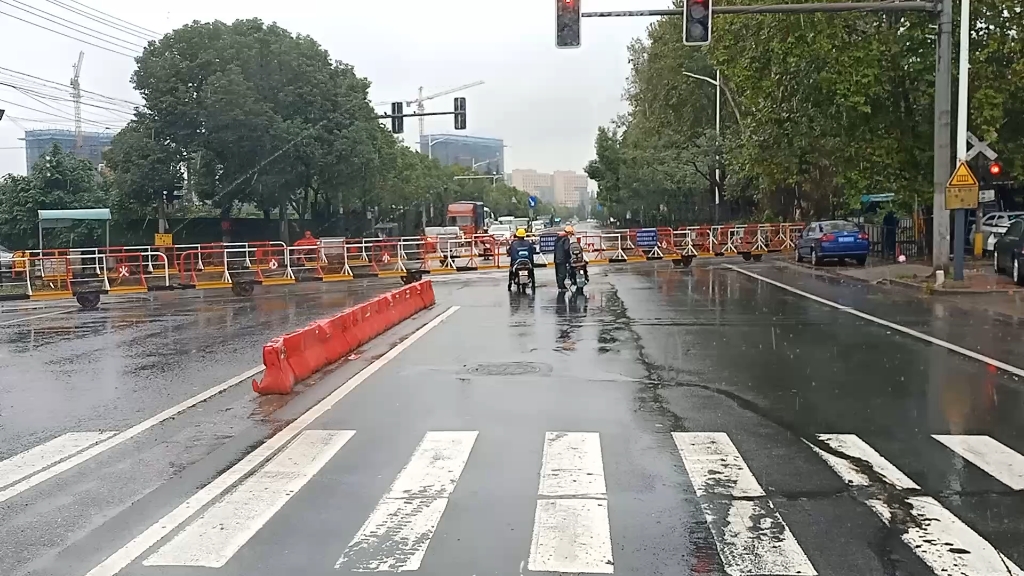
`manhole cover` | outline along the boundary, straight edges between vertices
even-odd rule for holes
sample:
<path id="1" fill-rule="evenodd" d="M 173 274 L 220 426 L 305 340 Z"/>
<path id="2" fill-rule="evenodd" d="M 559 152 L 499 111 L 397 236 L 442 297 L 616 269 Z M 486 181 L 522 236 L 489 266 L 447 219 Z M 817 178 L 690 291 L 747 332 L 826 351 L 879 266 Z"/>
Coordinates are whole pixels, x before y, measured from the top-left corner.
<path id="1" fill-rule="evenodd" d="M 512 362 L 510 363 L 485 363 L 476 365 L 468 369 L 471 374 L 491 376 L 514 376 L 540 373 L 543 369 L 543 365 L 527 362 Z"/>

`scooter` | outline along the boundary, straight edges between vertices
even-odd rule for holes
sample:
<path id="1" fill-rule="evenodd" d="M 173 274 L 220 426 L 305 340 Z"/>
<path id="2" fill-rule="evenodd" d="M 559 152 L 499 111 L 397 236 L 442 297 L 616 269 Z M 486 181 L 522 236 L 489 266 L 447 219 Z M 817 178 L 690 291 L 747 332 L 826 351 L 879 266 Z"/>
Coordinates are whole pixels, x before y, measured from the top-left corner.
<path id="1" fill-rule="evenodd" d="M 582 294 L 584 288 L 588 282 L 584 270 L 585 264 L 575 265 L 569 265 L 572 267 L 570 276 L 571 284 L 575 287 L 574 292 L 578 294 Z"/>
<path id="2" fill-rule="evenodd" d="M 512 263 L 512 274 L 513 282 L 518 293 L 525 293 L 528 286 L 532 291 L 536 291 L 535 278 L 531 279 L 531 273 L 533 266 L 531 261 L 527 258 L 522 258 Z"/>

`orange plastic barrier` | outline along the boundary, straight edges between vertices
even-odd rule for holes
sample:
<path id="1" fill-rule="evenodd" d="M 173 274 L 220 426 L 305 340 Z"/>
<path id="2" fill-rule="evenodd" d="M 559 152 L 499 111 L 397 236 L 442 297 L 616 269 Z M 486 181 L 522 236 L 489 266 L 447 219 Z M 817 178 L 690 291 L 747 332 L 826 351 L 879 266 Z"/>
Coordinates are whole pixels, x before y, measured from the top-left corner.
<path id="1" fill-rule="evenodd" d="M 291 392 L 295 384 L 344 357 L 362 345 L 415 314 L 434 305 L 436 298 L 429 278 L 400 288 L 348 309 L 332 317 L 315 321 L 304 328 L 273 339 L 263 347 L 264 372 L 262 381 L 252 381 L 253 391 L 261 395 L 286 394 Z"/>

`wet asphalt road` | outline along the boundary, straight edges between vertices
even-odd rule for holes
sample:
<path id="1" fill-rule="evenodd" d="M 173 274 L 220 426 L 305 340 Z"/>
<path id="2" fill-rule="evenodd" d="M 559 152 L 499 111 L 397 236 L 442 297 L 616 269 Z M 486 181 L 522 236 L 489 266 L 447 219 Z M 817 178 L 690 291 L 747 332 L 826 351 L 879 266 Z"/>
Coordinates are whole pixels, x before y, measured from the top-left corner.
<path id="1" fill-rule="evenodd" d="M 1024 452 L 1024 385 L 1016 376 L 730 269 L 701 265 L 688 269 L 643 264 L 592 269 L 586 297 L 557 297 L 549 270 L 540 271 L 537 295 L 507 295 L 500 273 L 437 277 L 438 307 L 411 320 L 274 411 L 284 400 L 254 400 L 248 386 L 238 386 L 0 504 L 0 574 L 85 574 L 112 556 L 126 565 L 119 573 L 144 576 L 284 574 L 323 575 L 373 570 L 415 570 L 430 575 L 558 573 L 673 574 L 1000 574 L 1024 565 L 1024 485 L 1013 485 L 1016 459 Z M 120 430 L 252 367 L 258 360 L 258 347 L 283 324 L 300 325 L 360 295 L 317 292 L 250 302 L 173 300 L 99 313 L 94 321 L 77 312 L 29 321 L 15 333 L 3 326 L 3 458 L 68 431 Z M 879 287 L 845 284 L 784 266 L 735 263 L 746 270 L 1018 366 L 1019 328 L 1010 321 Z M 454 305 L 460 307 L 363 380 L 342 399 L 311 421 L 280 458 L 191 514 L 172 521 L 174 508 L 232 470 L 233 465 L 396 343 Z M 936 440 L 931 435 L 987 435 L 1005 445 L 991 474 Z M 851 489 L 825 459 L 842 453 L 818 434 L 851 434 L 876 452 L 847 457 L 869 485 Z M 128 542 L 159 524 L 169 526 L 165 536 L 139 549 Z M 911 488 L 876 465 L 880 458 L 906 475 Z M 937 503 L 934 515 L 913 508 L 929 496 Z M 889 526 L 868 503 L 889 509 Z M 12 387 L 10 369 L 23 376 Z"/>

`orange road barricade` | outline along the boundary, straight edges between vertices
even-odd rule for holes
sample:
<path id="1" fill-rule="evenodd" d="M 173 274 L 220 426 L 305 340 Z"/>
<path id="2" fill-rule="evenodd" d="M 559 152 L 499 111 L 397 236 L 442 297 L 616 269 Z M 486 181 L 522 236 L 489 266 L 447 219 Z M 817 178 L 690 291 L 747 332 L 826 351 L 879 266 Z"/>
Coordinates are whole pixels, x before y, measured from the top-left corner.
<path id="1" fill-rule="evenodd" d="M 423 280 L 400 288 L 348 309 L 332 317 L 315 321 L 303 328 L 273 339 L 263 347 L 264 371 L 261 381 L 252 381 L 253 391 L 262 395 L 291 393 L 295 384 L 308 378 L 325 367 L 339 360 L 382 333 L 435 303 L 431 280 Z"/>

